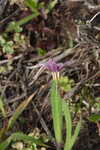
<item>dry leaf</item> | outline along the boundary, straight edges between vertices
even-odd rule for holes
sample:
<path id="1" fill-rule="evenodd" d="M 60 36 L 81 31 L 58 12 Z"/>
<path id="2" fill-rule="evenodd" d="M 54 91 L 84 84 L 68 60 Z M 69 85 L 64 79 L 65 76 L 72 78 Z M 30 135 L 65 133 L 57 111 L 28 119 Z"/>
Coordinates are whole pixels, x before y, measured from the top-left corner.
<path id="1" fill-rule="evenodd" d="M 15 5 L 13 4 L 22 5 L 24 4 L 24 0 L 10 0 L 10 5 Z"/>

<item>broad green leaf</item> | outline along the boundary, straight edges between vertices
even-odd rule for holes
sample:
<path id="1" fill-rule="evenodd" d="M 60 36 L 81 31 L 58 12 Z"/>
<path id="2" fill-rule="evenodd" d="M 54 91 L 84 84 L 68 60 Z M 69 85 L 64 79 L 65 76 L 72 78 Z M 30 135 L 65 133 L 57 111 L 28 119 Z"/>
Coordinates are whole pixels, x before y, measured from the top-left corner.
<path id="1" fill-rule="evenodd" d="M 27 106 L 31 101 L 35 94 L 34 92 L 30 97 L 22 102 L 18 107 L 11 118 L 10 119 L 8 123 L 7 130 L 8 130 L 13 127 L 13 126 L 15 122 L 19 116 L 25 109 Z"/>
<path id="2" fill-rule="evenodd" d="M 62 142 L 62 121 L 63 123 L 62 118 L 62 100 L 59 94 L 58 89 L 57 81 L 55 80 L 52 81 L 51 92 L 51 104 L 52 110 L 53 124 L 54 128 L 55 136 L 57 143 L 57 144 L 61 144 Z"/>
<path id="3" fill-rule="evenodd" d="M 72 121 L 70 112 L 69 107 L 69 106 L 64 100 L 63 103 L 63 110 L 66 124 L 66 139 L 64 149 L 64 150 L 68 149 L 66 150 L 70 150 L 71 145 L 71 141 L 72 127 Z"/>
<path id="4" fill-rule="evenodd" d="M 27 143 L 30 142 L 34 143 L 38 145 L 44 146 L 48 147 L 47 146 L 46 144 L 42 144 L 44 143 L 39 139 L 37 139 L 31 136 L 29 136 L 20 132 L 16 132 L 18 133 L 14 133 L 4 141 L 5 142 L 0 143 L 0 150 L 6 150 L 12 141 L 14 142 L 17 141 L 23 141 Z"/>

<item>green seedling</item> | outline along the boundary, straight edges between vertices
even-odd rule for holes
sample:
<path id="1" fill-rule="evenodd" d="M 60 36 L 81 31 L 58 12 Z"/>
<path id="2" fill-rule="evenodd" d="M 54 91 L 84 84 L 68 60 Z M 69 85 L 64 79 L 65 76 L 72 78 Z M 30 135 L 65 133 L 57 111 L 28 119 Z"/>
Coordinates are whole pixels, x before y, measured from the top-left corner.
<path id="1" fill-rule="evenodd" d="M 39 14 L 39 8 L 44 6 L 40 4 L 42 3 L 39 4 L 37 1 L 33 0 L 25 0 L 25 5 L 31 9 L 32 13 L 32 14 L 18 21 L 14 21 L 9 24 L 6 30 L 6 32 L 10 32 L 14 31 L 17 32 L 21 32 L 22 30 L 21 26 L 25 24 L 34 18 L 36 18 Z"/>
<path id="2" fill-rule="evenodd" d="M 14 53 L 13 44 L 14 44 L 13 41 L 8 41 L 2 36 L 0 36 L 0 45 L 2 48 L 3 53 L 8 54 L 13 54 Z"/>
<path id="3" fill-rule="evenodd" d="M 27 23 L 34 18 L 35 18 L 40 15 L 40 11 L 39 11 L 42 7 L 47 15 L 51 10 L 52 9 L 53 9 L 57 2 L 57 0 L 55 0 L 49 3 L 47 8 L 44 7 L 44 3 L 42 2 L 40 3 L 36 0 L 25 0 L 25 4 L 29 9 L 30 7 L 30 9 L 32 12 L 32 14 L 18 21 L 14 21 L 9 24 L 6 30 L 6 32 L 10 32 L 14 31 L 17 32 L 21 32 L 22 31 L 22 27 L 21 26 Z"/>

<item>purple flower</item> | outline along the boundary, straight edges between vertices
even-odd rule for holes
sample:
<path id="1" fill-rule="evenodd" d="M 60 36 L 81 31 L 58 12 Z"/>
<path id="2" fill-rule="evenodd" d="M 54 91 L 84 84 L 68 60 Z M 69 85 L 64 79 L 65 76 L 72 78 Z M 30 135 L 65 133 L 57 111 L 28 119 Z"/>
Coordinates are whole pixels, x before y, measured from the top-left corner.
<path id="1" fill-rule="evenodd" d="M 59 72 L 63 67 L 64 66 L 63 63 L 56 63 L 54 60 L 50 59 L 48 61 L 40 65 L 42 66 L 50 71 L 52 74 L 53 79 L 55 80 L 59 79 Z"/>
<path id="2" fill-rule="evenodd" d="M 59 63 L 57 64 L 54 60 L 50 59 L 45 63 L 41 65 L 43 66 L 47 69 L 52 72 L 59 72 L 63 67 L 63 63 Z"/>

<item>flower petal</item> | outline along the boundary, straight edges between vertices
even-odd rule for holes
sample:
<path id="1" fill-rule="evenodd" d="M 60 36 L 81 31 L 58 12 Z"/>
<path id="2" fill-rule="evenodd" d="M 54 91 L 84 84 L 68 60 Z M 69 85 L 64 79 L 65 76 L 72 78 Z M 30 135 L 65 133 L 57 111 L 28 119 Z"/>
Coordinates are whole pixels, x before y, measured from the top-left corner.
<path id="1" fill-rule="evenodd" d="M 54 60 L 50 59 L 46 62 L 47 63 L 41 64 L 49 70 L 49 71 L 54 72 L 59 72 L 63 67 L 63 63 L 59 63 L 57 64 Z"/>

